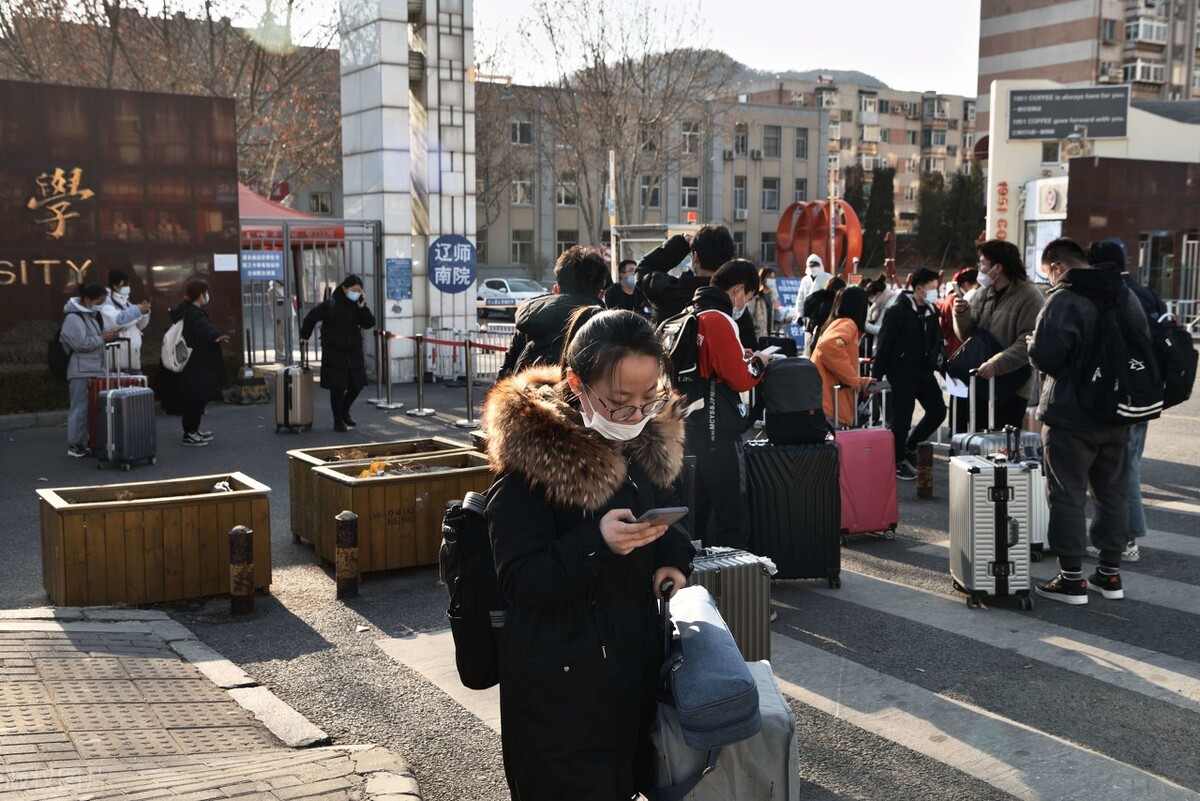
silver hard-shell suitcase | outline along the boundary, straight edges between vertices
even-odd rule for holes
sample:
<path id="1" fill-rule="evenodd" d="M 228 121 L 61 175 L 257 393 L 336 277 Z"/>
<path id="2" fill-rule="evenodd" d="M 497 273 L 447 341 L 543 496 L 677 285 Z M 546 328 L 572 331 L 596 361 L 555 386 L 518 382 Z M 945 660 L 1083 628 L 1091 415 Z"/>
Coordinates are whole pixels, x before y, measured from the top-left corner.
<path id="1" fill-rule="evenodd" d="M 719 612 L 729 628 L 745 660 L 754 661 L 770 658 L 770 570 L 762 558 L 743 550 L 721 547 L 710 547 L 702 550 L 693 560 L 693 572 L 687 584 L 704 586 L 717 602 Z"/>
<path id="2" fill-rule="evenodd" d="M 769 661 L 755 661 L 748 666 L 757 683 L 762 729 L 755 736 L 722 748 L 712 771 L 703 776 L 693 790 L 684 797 L 685 801 L 727 801 L 731 799 L 748 799 L 778 801 L 799 801 L 799 772 L 795 717 L 776 683 Z M 660 705 L 660 713 L 650 733 L 656 756 L 655 784 L 661 787 L 670 787 L 705 770 L 708 754 L 687 747 L 670 705 Z"/>
<path id="3" fill-rule="evenodd" d="M 118 363 L 121 341 L 105 344 L 105 386 L 112 387 L 98 393 L 97 404 L 99 418 L 98 431 L 98 467 L 102 468 L 107 464 L 121 465 L 124 470 L 130 470 L 132 463 L 144 461 L 150 464 L 156 463 L 157 427 L 154 391 L 145 386 L 121 387 L 116 385 L 120 375 L 112 370 L 112 364 Z"/>
<path id="4" fill-rule="evenodd" d="M 311 429 L 314 419 L 314 407 L 313 403 L 314 387 L 313 375 L 307 363 L 307 353 L 302 348 L 300 364 L 285 366 L 276 373 L 275 397 L 276 403 L 276 434 L 285 429 L 294 432 L 299 432 Z"/>
<path id="5" fill-rule="evenodd" d="M 967 594 L 967 604 L 974 608 L 979 607 L 985 597 L 1017 596 L 1022 609 L 1032 609 L 1030 566 L 1031 556 L 1029 533 L 1032 466 L 1009 464 L 1003 456 L 990 458 L 967 455 L 951 457 L 949 467 L 950 518 L 950 542 L 949 565 L 955 588 Z"/>

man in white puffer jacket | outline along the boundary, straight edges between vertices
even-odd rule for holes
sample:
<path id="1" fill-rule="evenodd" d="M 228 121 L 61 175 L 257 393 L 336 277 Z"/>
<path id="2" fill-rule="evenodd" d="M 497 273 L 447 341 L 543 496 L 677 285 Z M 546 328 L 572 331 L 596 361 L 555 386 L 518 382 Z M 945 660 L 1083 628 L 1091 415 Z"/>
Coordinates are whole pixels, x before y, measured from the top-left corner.
<path id="1" fill-rule="evenodd" d="M 147 300 L 135 305 L 129 301 L 130 289 L 127 275 L 122 270 L 114 269 L 109 272 L 107 297 L 100 309 L 105 331 L 116 331 L 118 336 L 129 340 L 129 362 L 121 367 L 133 373 L 141 373 L 141 350 L 143 332 L 150 322 L 150 305 Z"/>

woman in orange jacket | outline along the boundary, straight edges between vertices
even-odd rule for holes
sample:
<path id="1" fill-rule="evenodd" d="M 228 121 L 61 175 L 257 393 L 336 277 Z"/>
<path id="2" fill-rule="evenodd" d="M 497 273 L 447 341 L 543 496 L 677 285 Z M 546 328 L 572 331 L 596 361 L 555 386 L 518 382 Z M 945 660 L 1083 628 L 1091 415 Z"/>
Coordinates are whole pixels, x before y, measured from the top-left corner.
<path id="1" fill-rule="evenodd" d="M 869 302 L 865 291 L 852 285 L 839 291 L 833 305 L 829 321 L 817 342 L 812 357 L 822 377 L 824 413 L 831 421 L 834 416 L 834 386 L 841 385 L 838 397 L 838 425 L 852 426 L 855 422 L 858 393 L 866 388 L 875 379 L 859 375 L 859 340 L 865 330 Z"/>

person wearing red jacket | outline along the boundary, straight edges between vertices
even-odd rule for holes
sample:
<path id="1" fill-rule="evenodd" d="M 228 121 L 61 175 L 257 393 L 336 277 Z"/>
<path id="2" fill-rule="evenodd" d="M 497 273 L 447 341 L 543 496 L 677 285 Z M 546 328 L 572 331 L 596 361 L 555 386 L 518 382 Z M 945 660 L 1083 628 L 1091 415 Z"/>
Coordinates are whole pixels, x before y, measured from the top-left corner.
<path id="1" fill-rule="evenodd" d="M 695 518 L 699 530 L 692 535 L 708 545 L 744 548 L 748 545 L 748 512 L 741 437 L 751 422 L 747 408 L 739 396 L 756 386 L 761 378 L 768 356 L 744 349 L 739 339 L 736 318 L 742 315 L 750 299 L 761 290 L 758 272 L 751 262 L 739 259 L 726 263 L 713 274 L 710 286 L 697 289 L 692 300 L 698 314 L 697 349 L 697 368 L 700 384 L 686 419 L 686 445 L 688 454 L 696 456 Z"/>
<path id="2" fill-rule="evenodd" d="M 948 359 L 962 344 L 963 340 L 959 338 L 954 327 L 954 299 L 961 297 L 969 301 L 968 295 L 979 286 L 978 277 L 978 270 L 974 268 L 964 268 L 956 273 L 953 278 L 954 284 L 943 299 L 936 304 L 939 311 L 941 326 L 946 347 L 946 355 Z"/>

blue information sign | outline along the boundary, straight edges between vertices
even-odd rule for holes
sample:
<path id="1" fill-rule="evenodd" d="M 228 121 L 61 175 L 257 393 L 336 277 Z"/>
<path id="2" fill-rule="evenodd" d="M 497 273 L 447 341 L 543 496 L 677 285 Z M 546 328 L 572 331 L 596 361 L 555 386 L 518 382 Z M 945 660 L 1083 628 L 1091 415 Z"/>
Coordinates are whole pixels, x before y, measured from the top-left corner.
<path id="1" fill-rule="evenodd" d="M 284 277 L 284 255 L 282 251 L 257 250 L 242 250 L 241 255 L 241 277 L 243 282 L 273 280 L 282 282 Z"/>
<path id="2" fill-rule="evenodd" d="M 776 280 L 776 288 L 778 295 L 778 301 L 784 308 L 789 310 L 794 306 L 799 289 L 801 279 L 792 277 L 778 276 Z"/>
<path id="3" fill-rule="evenodd" d="M 465 237 L 460 235 L 444 235 L 436 239 L 429 248 L 428 274 L 431 284 L 440 291 L 450 294 L 465 292 L 476 280 L 477 267 L 475 246 Z"/>
<path id="4" fill-rule="evenodd" d="M 389 258 L 385 259 L 386 267 L 386 296 L 388 300 L 399 301 L 412 300 L 412 260 L 408 258 Z"/>

